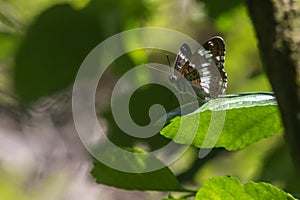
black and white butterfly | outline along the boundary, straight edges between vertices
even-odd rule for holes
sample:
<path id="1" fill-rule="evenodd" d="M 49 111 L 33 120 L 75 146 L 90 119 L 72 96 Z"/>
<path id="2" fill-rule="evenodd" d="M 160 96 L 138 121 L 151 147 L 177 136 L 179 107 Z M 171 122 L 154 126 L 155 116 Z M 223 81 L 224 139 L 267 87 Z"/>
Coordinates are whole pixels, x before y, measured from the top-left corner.
<path id="1" fill-rule="evenodd" d="M 183 44 L 180 48 L 177 56 L 175 62 L 174 70 L 174 74 L 169 76 L 170 81 L 176 84 L 177 88 L 184 93 L 188 88 L 185 83 L 184 85 L 182 79 L 186 79 L 192 87 L 192 88 L 201 100 L 216 98 L 224 93 L 226 89 L 227 85 L 227 75 L 224 70 L 225 54 L 225 42 L 221 37 L 217 36 L 213 37 L 206 42 L 205 42 L 193 55 L 190 48 L 187 44 Z"/>

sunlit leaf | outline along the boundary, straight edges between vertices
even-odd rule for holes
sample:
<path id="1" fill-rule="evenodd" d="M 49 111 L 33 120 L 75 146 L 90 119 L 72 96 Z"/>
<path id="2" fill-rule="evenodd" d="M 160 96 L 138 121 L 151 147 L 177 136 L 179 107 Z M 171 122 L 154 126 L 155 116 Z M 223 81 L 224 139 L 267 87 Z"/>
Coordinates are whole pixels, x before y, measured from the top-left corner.
<path id="1" fill-rule="evenodd" d="M 222 200 L 224 199 L 229 200 L 252 200 L 271 199 L 283 200 L 291 199 L 289 200 L 295 199 L 293 196 L 268 183 L 258 182 L 260 183 L 249 182 L 245 184 L 241 184 L 237 178 L 224 176 L 225 177 L 215 177 L 211 179 L 202 185 L 198 192 L 197 192 L 195 200 L 205 199 Z"/>
<path id="2" fill-rule="evenodd" d="M 192 113 L 181 117 L 174 118 L 169 125 L 164 128 L 161 132 L 161 134 L 168 138 L 173 139 L 175 142 L 183 144 L 190 144 L 191 138 L 194 135 L 189 130 L 197 130 L 192 143 L 195 147 L 202 148 L 223 147 L 229 150 L 234 150 L 239 149 L 267 137 L 269 137 L 276 133 L 279 133 L 283 131 L 278 111 L 277 103 L 274 96 L 269 93 L 248 93 L 246 94 L 232 95 L 224 96 L 226 97 L 211 100 Z M 208 137 L 208 142 L 203 143 L 209 129 L 213 134 Z M 180 137 L 175 136 L 178 132 L 179 126 L 182 131 Z M 195 121 L 199 116 L 200 114 L 199 121 Z M 217 135 L 219 131 L 221 135 Z"/>

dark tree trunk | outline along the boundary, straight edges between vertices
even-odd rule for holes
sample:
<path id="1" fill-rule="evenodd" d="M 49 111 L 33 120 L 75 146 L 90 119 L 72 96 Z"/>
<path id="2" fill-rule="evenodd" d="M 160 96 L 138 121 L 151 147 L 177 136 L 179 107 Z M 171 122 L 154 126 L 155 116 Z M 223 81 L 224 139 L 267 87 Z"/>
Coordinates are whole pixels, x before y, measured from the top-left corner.
<path id="1" fill-rule="evenodd" d="M 286 141 L 289 145 L 294 162 L 299 173 L 300 165 L 300 91 L 299 87 L 300 45 L 300 32 L 298 12 L 297 8 L 298 4 L 296 0 L 247 0 L 248 11 L 254 25 L 259 43 L 259 47 L 265 70 L 277 99 L 282 118 L 283 124 L 285 128 L 285 135 Z"/>

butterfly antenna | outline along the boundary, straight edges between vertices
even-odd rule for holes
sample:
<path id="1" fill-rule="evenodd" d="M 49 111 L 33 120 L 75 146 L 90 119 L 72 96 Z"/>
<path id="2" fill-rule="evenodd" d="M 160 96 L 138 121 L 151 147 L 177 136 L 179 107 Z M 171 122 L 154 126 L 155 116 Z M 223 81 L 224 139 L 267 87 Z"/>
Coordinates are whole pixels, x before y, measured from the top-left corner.
<path id="1" fill-rule="evenodd" d="M 166 54 L 167 60 L 170 67 L 171 67 L 171 66 L 168 54 Z"/>
<path id="2" fill-rule="evenodd" d="M 147 65 L 147 67 L 160 72 L 168 74 L 167 73 L 167 72 L 156 68 L 148 64 L 144 64 L 146 67 Z"/>
<path id="3" fill-rule="evenodd" d="M 172 73 L 171 69 L 171 65 L 170 61 L 169 56 L 170 55 L 166 54 L 167 59 L 170 69 L 170 75 Z"/>

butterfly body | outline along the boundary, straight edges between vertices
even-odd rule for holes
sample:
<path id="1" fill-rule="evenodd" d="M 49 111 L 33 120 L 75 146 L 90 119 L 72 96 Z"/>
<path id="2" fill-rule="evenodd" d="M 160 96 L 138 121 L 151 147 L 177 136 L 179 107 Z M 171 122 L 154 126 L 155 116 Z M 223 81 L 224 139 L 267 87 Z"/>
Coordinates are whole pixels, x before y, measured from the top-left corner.
<path id="1" fill-rule="evenodd" d="M 216 98 L 224 93 L 226 89 L 227 83 L 227 75 L 224 70 L 225 52 L 225 44 L 222 38 L 217 36 L 212 38 L 205 43 L 193 54 L 192 53 L 190 48 L 187 44 L 183 44 L 180 48 L 177 56 L 175 62 L 174 70 L 174 74 L 169 76 L 170 81 L 175 84 L 179 91 L 183 92 L 187 92 L 192 88 L 197 95 L 201 100 Z M 186 85 L 186 80 L 189 82 L 190 86 Z"/>

